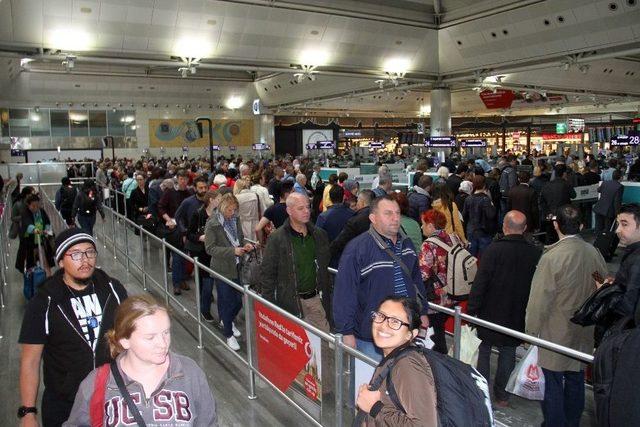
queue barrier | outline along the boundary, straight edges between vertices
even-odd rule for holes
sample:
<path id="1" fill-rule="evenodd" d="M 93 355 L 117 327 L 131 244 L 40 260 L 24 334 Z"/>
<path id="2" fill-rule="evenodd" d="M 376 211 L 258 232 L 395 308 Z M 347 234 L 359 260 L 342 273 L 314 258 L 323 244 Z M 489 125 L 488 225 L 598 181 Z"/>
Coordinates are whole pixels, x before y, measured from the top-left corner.
<path id="1" fill-rule="evenodd" d="M 353 412 L 351 407 L 345 408 L 345 403 L 349 401 L 347 393 L 351 391 L 345 384 L 345 377 L 353 374 L 353 361 L 357 359 L 372 367 L 377 366 L 377 362 L 343 343 L 342 334 L 330 334 L 322 331 L 278 307 L 250 289 L 224 277 L 199 261 L 197 257 L 192 257 L 146 230 L 108 205 L 103 207 L 111 220 L 102 222 L 101 232 L 103 240 L 103 247 L 112 246 L 114 259 L 119 259 L 129 273 L 139 272 L 143 290 L 150 291 L 148 283 L 152 284 L 152 289 L 162 294 L 167 305 L 177 306 L 187 317 L 197 323 L 197 348 L 204 349 L 203 333 L 207 333 L 217 343 L 227 347 L 226 342 L 219 332 L 208 326 L 201 317 L 199 308 L 200 304 L 201 272 L 205 272 L 242 293 L 245 322 L 245 333 L 248 338 L 246 356 L 229 348 L 229 352 L 248 369 L 248 399 L 256 399 L 256 377 L 260 378 L 314 425 L 323 425 L 318 419 L 290 396 L 281 390 L 258 369 L 252 338 L 256 336 L 252 313 L 256 301 L 315 335 L 328 344 L 333 353 L 332 359 L 335 369 L 333 373 L 334 391 L 331 425 L 342 426 L 348 424 L 345 410 Z M 459 352 L 462 321 L 484 327 L 586 363 L 593 363 L 593 356 L 564 346 L 532 336 L 462 313 L 459 306 L 452 309 L 433 304 L 429 304 L 431 309 L 454 316 L 454 357 L 459 358 Z M 185 299 L 174 297 L 168 282 L 167 254 L 168 250 L 194 264 L 195 293 L 196 297 L 194 311 L 185 303 Z M 146 269 L 145 249 L 150 242 L 157 242 L 161 247 L 163 280 L 157 281 Z M 129 228 L 137 230 L 140 247 L 140 264 L 134 260 L 130 251 Z M 124 249 L 118 243 L 116 223 L 124 225 Z M 336 274 L 337 270 L 330 268 L 328 272 Z M 40 184 L 45 188 L 54 184 Z M 118 191 L 111 190 L 117 198 Z M 345 368 L 345 362 L 349 362 L 349 367 Z M 322 420 L 322 406 L 319 418 Z"/>

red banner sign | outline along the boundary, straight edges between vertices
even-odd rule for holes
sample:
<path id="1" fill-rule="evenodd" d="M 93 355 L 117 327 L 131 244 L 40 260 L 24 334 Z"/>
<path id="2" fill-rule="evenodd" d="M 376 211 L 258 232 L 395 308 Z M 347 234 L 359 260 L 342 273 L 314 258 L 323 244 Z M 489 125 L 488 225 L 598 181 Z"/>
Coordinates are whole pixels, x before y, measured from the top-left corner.
<path id="1" fill-rule="evenodd" d="M 303 327 L 257 302 L 254 305 L 256 333 L 256 344 L 258 369 L 264 375 L 279 389 L 284 392 L 295 382 L 311 400 L 317 401 L 321 400 L 320 372 L 319 368 L 320 346 L 319 338 L 312 334 L 312 340 Z"/>
<path id="2" fill-rule="evenodd" d="M 478 94 L 485 105 L 487 109 L 499 109 L 510 108 L 512 103 L 515 98 L 515 93 L 510 90 L 499 89 L 495 91 L 486 89 Z"/>

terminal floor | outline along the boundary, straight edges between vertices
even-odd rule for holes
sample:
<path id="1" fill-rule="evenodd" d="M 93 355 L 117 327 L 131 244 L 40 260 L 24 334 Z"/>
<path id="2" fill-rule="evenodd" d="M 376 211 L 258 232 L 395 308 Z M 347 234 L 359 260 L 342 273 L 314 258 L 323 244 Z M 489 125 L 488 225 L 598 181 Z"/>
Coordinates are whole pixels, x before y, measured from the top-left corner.
<path id="1" fill-rule="evenodd" d="M 249 400 L 246 368 L 230 354 L 230 350 L 214 341 L 208 333 L 203 335 L 204 349 L 198 349 L 196 323 L 186 317 L 180 307 L 173 307 L 174 326 L 172 330 L 172 346 L 174 350 L 195 359 L 206 373 L 217 402 L 220 425 L 265 426 L 302 426 L 311 424 L 267 385 L 258 379 L 256 392 L 259 399 Z M 25 304 L 21 291 L 22 279 L 13 266 L 13 253 L 8 273 L 9 285 L 5 288 L 6 306 L 0 313 L 0 364 L 5 367 L 0 373 L 0 380 L 4 396 L 0 401 L 0 425 L 15 425 L 15 412 L 20 402 L 18 386 L 19 350 L 17 340 Z M 133 264 L 141 265 L 140 238 L 131 232 L 127 233 L 129 246 L 130 272 L 124 267 L 125 255 L 118 251 L 116 260 L 113 255 L 113 247 L 102 239 L 102 229 L 110 239 L 113 234 L 113 226 L 109 214 L 103 226 L 99 219 L 96 228 L 100 251 L 98 265 L 110 274 L 121 280 L 132 294 L 143 292 L 139 270 Z M 539 403 L 512 396 L 509 408 L 495 410 L 495 416 L 499 424 L 513 426 L 536 426 L 541 424 L 542 418 Z M 145 262 L 147 272 L 162 284 L 162 255 L 158 245 L 153 241 L 145 242 Z M 592 393 L 590 389 L 586 390 L 587 402 L 582 421 L 583 426 L 595 425 Z M 189 306 L 191 311 L 195 310 L 195 290 L 189 290 L 178 297 L 182 303 Z M 122 226 L 116 222 L 115 240 L 121 250 L 125 250 L 125 238 Z M 243 336 L 240 340 L 241 352 L 246 350 Z M 11 252 L 16 252 L 16 241 L 12 241 Z M 240 318 L 237 326 L 244 332 L 243 323 Z M 497 358 L 495 354 L 491 363 L 494 370 Z M 214 302 L 212 312 L 217 319 L 217 312 Z M 614 264 L 609 264 L 612 271 L 618 267 Z M 154 286 L 148 281 L 147 286 L 153 290 Z"/>

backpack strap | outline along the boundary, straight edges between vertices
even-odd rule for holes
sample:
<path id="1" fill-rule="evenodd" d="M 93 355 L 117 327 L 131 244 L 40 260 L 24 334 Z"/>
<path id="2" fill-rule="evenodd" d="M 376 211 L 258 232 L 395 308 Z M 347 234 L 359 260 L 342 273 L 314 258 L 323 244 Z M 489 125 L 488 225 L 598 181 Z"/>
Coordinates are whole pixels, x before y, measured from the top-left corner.
<path id="1" fill-rule="evenodd" d="M 439 238 L 435 237 L 430 237 L 425 240 L 429 242 L 430 242 L 440 247 L 449 253 L 453 248 L 454 247 L 448 245 Z"/>
<path id="2" fill-rule="evenodd" d="M 104 405 L 106 393 L 106 384 L 107 384 L 110 372 L 110 364 L 104 364 L 98 368 L 95 380 L 93 393 L 90 400 L 89 411 L 91 427 L 103 427 L 104 409 Z"/>

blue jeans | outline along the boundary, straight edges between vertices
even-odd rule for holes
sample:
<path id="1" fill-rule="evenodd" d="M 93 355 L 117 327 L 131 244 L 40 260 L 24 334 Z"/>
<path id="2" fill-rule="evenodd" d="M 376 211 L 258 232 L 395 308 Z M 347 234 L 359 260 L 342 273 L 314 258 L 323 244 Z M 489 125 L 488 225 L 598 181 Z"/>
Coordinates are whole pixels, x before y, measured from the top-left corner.
<path id="1" fill-rule="evenodd" d="M 509 400 L 510 394 L 504 391 L 511 373 L 515 367 L 516 351 L 516 346 L 496 346 L 499 352 L 498 361 L 495 376 L 493 383 L 494 396 L 497 400 L 504 401 Z M 483 341 L 480 345 L 477 366 L 477 371 L 484 376 L 488 383 L 490 382 L 490 365 L 492 345 Z"/>
<path id="2" fill-rule="evenodd" d="M 545 392 L 544 399 L 541 403 L 544 418 L 543 427 L 579 427 L 581 418 L 585 403 L 584 371 L 553 371 L 542 368 L 545 378 Z"/>
<path id="3" fill-rule="evenodd" d="M 232 329 L 232 323 L 242 307 L 242 293 L 224 282 L 215 279 L 215 285 L 217 289 L 217 304 L 220 320 L 223 321 L 223 334 L 226 338 L 230 338 L 233 334 Z"/>
<path id="4" fill-rule="evenodd" d="M 200 312 L 203 314 L 210 314 L 210 309 L 213 297 L 212 295 L 213 287 L 213 278 L 203 274 L 201 278 L 200 301 Z"/>
<path id="5" fill-rule="evenodd" d="M 77 215 L 78 222 L 80 226 L 80 228 L 88 234 L 93 236 L 93 228 L 95 224 L 96 220 L 96 218 L 95 214 L 93 215 Z"/>
<path id="6" fill-rule="evenodd" d="M 185 278 L 185 260 L 179 255 L 172 253 L 171 255 L 172 261 L 171 259 L 172 273 L 172 282 L 174 288 L 179 288 L 180 284 Z"/>
<path id="7" fill-rule="evenodd" d="M 373 359 L 379 362 L 381 361 L 383 357 L 382 350 L 376 347 L 374 343 L 370 341 L 362 340 L 356 337 L 356 346 L 357 350 L 363 353 Z"/>
<path id="8" fill-rule="evenodd" d="M 469 238 L 469 244 L 470 242 L 469 251 L 474 257 L 479 257 L 486 248 L 490 245 L 492 241 L 492 237 L 488 236 L 480 236 L 482 237 Z"/>

